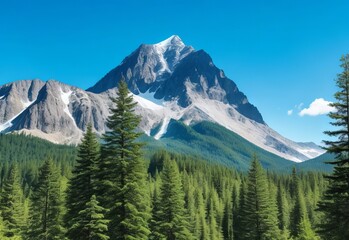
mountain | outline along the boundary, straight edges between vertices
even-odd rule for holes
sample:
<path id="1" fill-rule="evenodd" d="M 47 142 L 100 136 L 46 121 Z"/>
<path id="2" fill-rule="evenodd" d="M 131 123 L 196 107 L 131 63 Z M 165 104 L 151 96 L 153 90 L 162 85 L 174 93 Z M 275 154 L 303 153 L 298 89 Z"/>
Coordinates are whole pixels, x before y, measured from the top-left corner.
<path id="1" fill-rule="evenodd" d="M 298 168 L 304 171 L 310 171 L 315 170 L 323 172 L 332 173 L 335 165 L 329 164 L 326 163 L 335 161 L 335 154 L 325 153 L 317 157 L 301 163 L 297 165 Z"/>
<path id="2" fill-rule="evenodd" d="M 255 106 L 251 104 L 233 81 L 226 77 L 223 71 L 215 66 L 210 56 L 203 50 L 196 51 L 193 47 L 185 45 L 178 36 L 173 36 L 157 44 L 142 44 L 132 53 L 93 86 L 85 91 L 79 88 L 71 86 L 52 80 L 45 82 L 38 80 L 27 80 L 10 83 L 0 87 L 0 132 L 25 132 L 58 143 L 78 143 L 87 124 L 91 122 L 96 132 L 101 134 L 106 130 L 105 121 L 109 114 L 110 98 L 117 96 L 117 85 L 121 77 L 125 79 L 138 105 L 135 112 L 143 117 L 139 128 L 160 145 L 164 144 L 179 143 L 190 148 L 191 142 L 183 142 L 183 136 L 174 133 L 173 122 L 180 123 L 196 132 L 194 127 L 203 122 L 210 122 L 222 127 L 227 133 L 235 133 L 246 141 L 239 147 L 251 144 L 283 159 L 299 162 L 318 156 L 325 151 L 315 145 L 298 143 L 285 138 L 272 129 L 265 123 L 261 114 Z M 212 132 L 202 131 L 196 141 L 196 146 L 208 146 Z M 225 151 L 227 155 L 219 160 L 224 161 L 234 156 L 240 161 L 244 159 L 241 154 L 230 155 Z M 231 142 L 224 143 L 225 138 L 219 138 L 220 145 L 229 148 Z M 220 130 L 215 136 L 223 136 L 224 131 Z M 240 151 L 234 147 L 234 151 Z"/>
<path id="3" fill-rule="evenodd" d="M 166 134 L 161 139 L 161 141 L 157 141 L 149 137 L 144 136 L 141 140 L 147 142 L 145 148 L 149 151 L 145 151 L 152 153 L 159 149 L 165 149 L 170 152 L 183 154 L 186 155 L 196 156 L 200 159 L 204 159 L 211 162 L 218 162 L 227 166 L 234 166 L 237 170 L 248 171 L 253 155 L 256 154 L 262 165 L 268 169 L 281 169 L 290 165 L 290 161 L 269 152 L 251 143 L 232 131 L 228 131 L 223 127 L 215 123 L 206 121 L 200 122 L 190 126 L 186 125 L 182 122 L 174 120 L 170 121 Z"/>
<path id="4" fill-rule="evenodd" d="M 219 102 L 233 106 L 241 114 L 259 123 L 264 123 L 262 116 L 256 107 L 249 103 L 246 96 L 238 90 L 236 84 L 225 76 L 223 71 L 217 68 L 214 64 L 210 56 L 203 50 L 196 51 L 190 46 L 185 46 L 181 39 L 177 36 L 172 36 L 159 44 L 150 45 L 142 44 L 137 50 L 123 60 L 121 64 L 112 70 L 92 87 L 86 90 L 96 93 L 100 93 L 117 86 L 118 81 L 123 77 L 128 84 L 130 90 L 135 94 L 151 94 L 155 99 L 167 102 L 175 101 L 178 106 L 184 108 L 190 107 L 196 100 L 196 96 L 192 92 L 197 94 L 202 98 L 215 100 Z"/>

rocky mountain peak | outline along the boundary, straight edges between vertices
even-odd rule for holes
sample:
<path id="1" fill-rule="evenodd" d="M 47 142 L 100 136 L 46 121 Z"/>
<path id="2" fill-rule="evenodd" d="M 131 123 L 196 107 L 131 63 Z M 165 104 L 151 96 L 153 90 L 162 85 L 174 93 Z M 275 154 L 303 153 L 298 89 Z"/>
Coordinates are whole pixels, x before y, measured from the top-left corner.
<path id="1" fill-rule="evenodd" d="M 143 117 L 139 129 L 159 140 L 166 134 L 169 124 L 174 120 L 189 125 L 204 121 L 214 122 L 241 136 L 257 146 L 285 158 L 297 161 L 302 161 L 318 155 L 322 151 L 309 144 L 298 144 L 286 139 L 268 127 L 265 123 L 258 109 L 250 103 L 245 95 L 238 89 L 237 85 L 224 74 L 223 70 L 216 67 L 210 55 L 203 50 L 196 51 L 190 46 L 185 45 L 179 37 L 175 35 L 157 44 L 143 44 L 123 60 L 121 64 L 113 69 L 87 91 L 52 80 L 46 82 L 39 80 L 30 80 L 18 81 L 0 86 L 0 133 L 15 132 L 23 132 L 44 138 L 57 143 L 78 143 L 88 123 L 92 123 L 95 131 L 101 135 L 106 129 L 105 122 L 109 114 L 110 98 L 117 95 L 117 85 L 120 79 L 124 78 L 137 103 L 136 112 Z"/>
<path id="2" fill-rule="evenodd" d="M 185 45 L 181 39 L 178 35 L 172 35 L 172 36 L 156 44 L 153 44 L 154 47 L 163 48 L 161 49 L 175 48 L 173 47 L 181 48 L 185 47 Z"/>

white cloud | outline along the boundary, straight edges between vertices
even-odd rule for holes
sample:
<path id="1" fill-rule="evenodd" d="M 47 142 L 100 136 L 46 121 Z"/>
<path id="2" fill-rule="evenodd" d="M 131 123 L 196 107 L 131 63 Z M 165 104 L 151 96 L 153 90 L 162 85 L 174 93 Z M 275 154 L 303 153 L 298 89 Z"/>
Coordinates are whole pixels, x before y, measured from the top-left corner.
<path id="1" fill-rule="evenodd" d="M 332 102 L 327 101 L 322 98 L 318 98 L 313 101 L 308 108 L 306 108 L 302 109 L 299 113 L 300 116 L 304 116 L 306 115 L 311 116 L 315 116 L 327 114 L 330 112 L 336 111 L 335 110 L 335 108 L 328 105 Z"/>
<path id="2" fill-rule="evenodd" d="M 293 114 L 293 109 L 287 111 L 287 115 L 289 115 L 289 116 Z"/>

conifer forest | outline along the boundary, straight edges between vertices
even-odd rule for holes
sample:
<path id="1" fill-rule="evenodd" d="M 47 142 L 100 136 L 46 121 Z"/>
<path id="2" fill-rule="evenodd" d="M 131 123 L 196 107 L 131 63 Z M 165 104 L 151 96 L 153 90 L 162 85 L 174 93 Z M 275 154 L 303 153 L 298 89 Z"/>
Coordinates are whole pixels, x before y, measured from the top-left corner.
<path id="1" fill-rule="evenodd" d="M 334 166 L 333 172 L 329 174 L 319 171 L 301 171 L 295 166 L 281 172 L 268 170 L 267 166 L 262 165 L 257 154 L 252 157 L 248 171 L 240 171 L 231 167 L 196 157 L 164 150 L 144 153 L 144 144 L 138 140 L 141 135 L 137 130 L 141 118 L 134 113 L 135 104 L 124 80 L 119 82 L 118 96 L 112 99 L 113 103 L 107 123 L 108 130 L 101 136 L 97 136 L 89 125 L 81 143 L 77 146 L 56 145 L 38 138 L 17 134 L 0 135 L 0 240 L 24 239 L 37 240 L 138 240 L 145 239 L 158 240 L 162 239 L 175 240 L 216 240 L 220 239 L 249 240 L 315 240 L 319 239 L 332 240 L 349 240 L 349 54 L 341 58 L 342 70 L 335 82 L 337 89 L 335 96 L 336 102 L 331 104 L 337 111 L 329 113 L 336 130 L 326 132 L 335 140 L 326 142 L 326 151 L 336 157 L 329 164 Z"/>

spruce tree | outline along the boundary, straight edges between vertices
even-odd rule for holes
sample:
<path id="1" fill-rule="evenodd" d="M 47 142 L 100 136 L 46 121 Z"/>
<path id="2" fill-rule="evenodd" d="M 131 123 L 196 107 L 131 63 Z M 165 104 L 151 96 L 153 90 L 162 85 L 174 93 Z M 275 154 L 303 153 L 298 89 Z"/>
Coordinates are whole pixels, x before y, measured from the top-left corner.
<path id="1" fill-rule="evenodd" d="M 289 232 L 288 227 L 289 229 L 290 215 L 289 204 L 287 198 L 285 190 L 283 186 L 279 183 L 278 188 L 277 196 L 278 216 L 279 228 L 282 232 L 282 234 L 284 237 L 284 239 L 288 239 Z"/>
<path id="2" fill-rule="evenodd" d="M 66 201 L 67 211 L 65 219 L 68 230 L 67 235 L 70 239 L 78 240 L 83 238 L 90 233 L 84 233 L 83 226 L 74 224 L 80 221 L 83 221 L 79 212 L 84 210 L 91 198 L 96 192 L 97 165 L 99 158 L 99 144 L 94 133 L 92 131 L 92 125 L 89 124 L 85 135 L 78 149 L 76 164 L 72 172 L 73 175 L 69 182 L 69 186 L 67 192 L 67 199 Z"/>
<path id="3" fill-rule="evenodd" d="M 295 202 L 291 217 L 291 235 L 296 239 L 313 240 L 317 239 L 316 235 L 311 226 L 308 215 L 302 187 L 301 183 L 298 176 L 297 175 L 295 169 L 293 172 L 293 178 L 294 194 Z"/>
<path id="4" fill-rule="evenodd" d="M 23 215 L 23 197 L 22 192 L 20 186 L 20 179 L 18 171 L 18 167 L 17 164 L 12 164 L 10 167 L 9 173 L 7 178 L 4 182 L 3 188 L 1 194 L 0 207 L 1 215 L 3 222 L 4 229 L 3 232 L 4 237 L 13 238 L 19 238 L 23 229 L 24 222 Z"/>
<path id="5" fill-rule="evenodd" d="M 196 239 L 203 240 L 209 239 L 209 231 L 206 220 L 206 210 L 205 206 L 202 192 L 201 187 L 197 187 L 195 193 L 197 210 L 195 223 L 196 223 L 194 231 L 195 233 L 194 237 L 196 237 Z"/>
<path id="6" fill-rule="evenodd" d="M 178 168 L 176 162 L 172 160 L 166 158 L 164 161 L 163 171 L 161 176 L 162 180 L 161 192 L 160 196 L 160 208 L 154 217 L 158 220 L 157 225 L 160 230 L 159 232 L 168 240 L 182 239 L 183 240 L 192 239 L 192 236 L 189 230 L 189 224 L 187 220 L 187 215 L 186 210 L 184 207 L 184 195 L 180 176 Z"/>
<path id="7" fill-rule="evenodd" d="M 308 219 L 307 211 L 302 188 L 299 178 L 297 175 L 295 168 L 293 169 L 292 178 L 292 189 L 291 187 L 294 202 L 294 206 L 292 210 L 291 217 L 291 222 L 290 226 L 291 234 L 293 237 L 297 237 L 299 234 L 299 228 L 300 224 L 303 219 Z"/>
<path id="8" fill-rule="evenodd" d="M 217 215 L 216 210 L 214 204 L 213 200 L 212 202 L 212 198 L 211 196 L 209 202 L 208 207 L 208 224 L 210 236 L 209 240 L 210 239 L 215 240 L 219 240 L 223 239 L 219 226 L 217 222 Z"/>
<path id="9" fill-rule="evenodd" d="M 319 239 L 318 237 L 312 229 L 310 222 L 307 218 L 302 218 L 299 225 L 298 226 L 298 232 L 299 232 L 298 236 L 294 239 L 299 240 L 315 240 Z"/>
<path id="10" fill-rule="evenodd" d="M 71 239 L 98 240 L 107 240 L 111 238 L 107 235 L 108 229 L 108 223 L 109 221 L 104 218 L 105 209 L 99 205 L 99 203 L 96 199 L 96 195 L 92 195 L 90 201 L 87 202 L 83 210 L 78 213 L 78 217 L 76 218 L 77 222 L 71 227 L 74 229 L 79 229 L 79 233 L 82 234 L 77 238 L 73 238 Z"/>
<path id="11" fill-rule="evenodd" d="M 275 204 L 269 195 L 268 183 L 265 173 L 256 157 L 254 157 L 248 176 L 248 183 L 247 192 L 246 196 L 245 203 L 242 210 L 246 217 L 246 224 L 244 227 L 245 232 L 243 240 L 244 239 L 258 240 L 263 239 L 280 239 L 281 235 L 278 228 L 277 217 L 276 213 L 273 209 L 272 205 Z"/>
<path id="12" fill-rule="evenodd" d="M 44 240 L 63 239 L 64 230 L 62 226 L 62 199 L 60 189 L 60 177 L 57 170 L 53 165 L 52 160 L 46 160 L 39 170 L 38 182 L 34 188 L 30 197 L 29 224 L 27 234 L 28 239 L 36 240 Z"/>
<path id="13" fill-rule="evenodd" d="M 247 239 L 247 237 L 245 237 L 246 233 L 245 229 L 247 222 L 246 216 L 244 212 L 243 211 L 246 207 L 246 199 L 247 189 L 247 185 L 246 181 L 242 181 L 240 185 L 240 189 L 238 206 L 236 208 L 236 213 L 232 216 L 235 217 L 233 223 L 234 235 L 234 239 L 240 240 Z"/>
<path id="14" fill-rule="evenodd" d="M 134 109 L 136 104 L 133 100 L 133 96 L 129 91 L 125 81 L 121 80 L 118 85 L 118 96 L 112 99 L 114 106 L 111 110 L 111 116 L 108 117 L 107 124 L 108 129 L 103 136 L 103 143 L 101 149 L 101 158 L 99 166 L 98 194 L 101 205 L 109 211 L 107 218 L 111 220 L 108 227 L 111 239 L 147 239 L 149 233 L 148 220 L 150 216 L 149 204 L 150 200 L 147 192 L 146 181 L 146 170 L 144 161 L 141 157 L 141 144 L 135 140 L 142 134 L 135 131 L 140 122 L 140 117 L 134 114 Z"/>
<path id="15" fill-rule="evenodd" d="M 233 238 L 233 212 L 231 204 L 227 201 L 225 204 L 224 210 L 223 223 L 223 235 L 225 240 L 232 240 Z"/>
<path id="16" fill-rule="evenodd" d="M 152 217 L 150 220 L 150 224 L 149 224 L 151 232 L 149 236 L 149 239 L 152 240 L 164 239 L 165 237 L 161 232 L 160 226 L 159 226 L 161 211 L 160 207 L 161 205 L 160 192 L 159 181 L 161 184 L 161 178 L 158 178 L 154 189 L 152 200 Z"/>
<path id="17" fill-rule="evenodd" d="M 337 76 L 336 84 L 339 89 L 334 96 L 336 101 L 330 105 L 336 109 L 328 115 L 334 121 L 330 123 L 338 129 L 324 133 L 337 138 L 337 140 L 331 141 L 324 141 L 327 146 L 327 151 L 336 155 L 336 160 L 330 163 L 335 165 L 332 175 L 328 177 L 329 182 L 329 186 L 322 200 L 319 204 L 319 210 L 324 213 L 323 223 L 320 226 L 321 229 L 320 234 L 326 239 L 349 239 L 349 180 L 348 182 L 349 176 L 349 55 L 347 54 L 341 58 L 341 64 L 342 72 Z"/>

